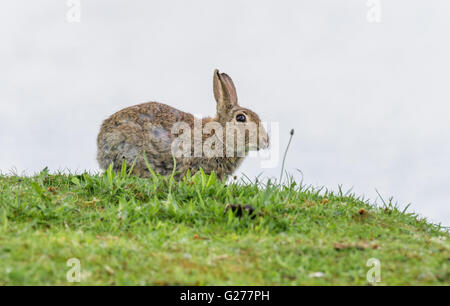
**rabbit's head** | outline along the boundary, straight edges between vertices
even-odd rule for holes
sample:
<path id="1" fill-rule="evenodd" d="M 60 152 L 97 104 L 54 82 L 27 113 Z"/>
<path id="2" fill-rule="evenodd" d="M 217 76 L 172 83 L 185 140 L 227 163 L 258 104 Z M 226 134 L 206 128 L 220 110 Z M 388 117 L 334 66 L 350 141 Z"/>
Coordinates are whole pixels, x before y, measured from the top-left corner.
<path id="1" fill-rule="evenodd" d="M 241 151 L 236 143 L 238 140 L 240 135 L 245 138 L 245 151 L 265 149 L 269 147 L 269 138 L 265 128 L 261 123 L 259 116 L 254 112 L 239 105 L 236 90 L 232 80 L 227 74 L 221 73 L 216 69 L 214 72 L 213 82 L 214 96 L 217 103 L 217 111 L 216 120 L 224 127 L 234 129 L 237 136 L 235 140 L 235 147 L 237 151 Z"/>

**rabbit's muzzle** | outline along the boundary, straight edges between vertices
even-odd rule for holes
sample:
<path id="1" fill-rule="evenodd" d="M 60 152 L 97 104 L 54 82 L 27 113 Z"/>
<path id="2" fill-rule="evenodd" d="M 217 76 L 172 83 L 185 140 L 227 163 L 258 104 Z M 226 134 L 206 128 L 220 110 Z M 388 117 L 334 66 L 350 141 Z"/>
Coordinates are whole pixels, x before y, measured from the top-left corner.
<path id="1" fill-rule="evenodd" d="M 259 140 L 257 148 L 258 151 L 262 149 L 268 149 L 270 145 L 270 140 L 268 135 L 264 127 L 260 126 L 259 131 Z"/>

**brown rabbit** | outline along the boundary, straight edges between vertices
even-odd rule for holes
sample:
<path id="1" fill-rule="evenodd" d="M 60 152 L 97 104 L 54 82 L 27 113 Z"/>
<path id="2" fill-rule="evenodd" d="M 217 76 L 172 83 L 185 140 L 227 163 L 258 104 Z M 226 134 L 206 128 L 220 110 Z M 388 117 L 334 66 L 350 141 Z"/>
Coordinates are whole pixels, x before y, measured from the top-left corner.
<path id="1" fill-rule="evenodd" d="M 134 162 L 133 174 L 142 177 L 149 177 L 151 173 L 146 165 L 146 159 L 156 173 L 163 175 L 170 175 L 173 171 L 175 157 L 177 178 L 184 176 L 189 169 L 192 174 L 202 168 L 204 172 L 208 174 L 214 172 L 221 179 L 225 179 L 237 169 L 249 151 L 268 148 L 269 138 L 257 114 L 250 110 L 239 106 L 235 87 L 230 77 L 225 74 L 215 70 L 213 79 L 214 95 L 217 102 L 217 115 L 213 118 L 196 119 L 192 114 L 186 113 L 161 103 L 151 102 L 129 107 L 114 114 L 103 122 L 97 140 L 98 151 L 97 158 L 101 168 L 105 170 L 112 164 L 115 171 L 119 171 L 124 160 L 129 167 Z M 183 133 L 191 137 L 184 155 L 180 156 L 174 153 L 174 141 L 179 136 L 179 131 L 173 131 L 174 125 L 184 123 Z M 212 155 L 207 152 L 195 152 L 195 142 L 199 140 L 203 143 L 210 143 L 212 148 L 221 154 Z M 250 123 L 254 125 L 259 136 L 257 141 L 252 140 L 247 129 Z M 245 136 L 245 145 L 243 150 L 239 150 L 238 140 L 234 138 L 235 132 Z M 222 131 L 231 125 L 235 130 L 232 137 Z M 196 121 L 201 132 L 201 136 L 194 133 Z M 209 129 L 209 133 L 203 133 L 208 126 L 214 126 Z M 231 151 L 226 151 L 231 143 L 232 147 Z"/>

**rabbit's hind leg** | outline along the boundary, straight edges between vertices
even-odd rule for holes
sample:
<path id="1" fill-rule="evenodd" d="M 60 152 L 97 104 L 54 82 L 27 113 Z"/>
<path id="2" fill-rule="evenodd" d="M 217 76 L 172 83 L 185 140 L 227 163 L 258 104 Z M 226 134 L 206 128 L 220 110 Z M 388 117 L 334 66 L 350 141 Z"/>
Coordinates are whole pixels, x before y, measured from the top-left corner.
<path id="1" fill-rule="evenodd" d="M 142 148 L 142 129 L 138 124 L 131 122 L 123 122 L 112 130 L 100 134 L 98 140 L 98 146 L 97 159 L 102 169 L 105 170 L 113 163 L 113 170 L 117 172 L 121 169 L 123 162 L 126 161 L 127 165 L 131 166 L 134 161 L 138 158 Z"/>

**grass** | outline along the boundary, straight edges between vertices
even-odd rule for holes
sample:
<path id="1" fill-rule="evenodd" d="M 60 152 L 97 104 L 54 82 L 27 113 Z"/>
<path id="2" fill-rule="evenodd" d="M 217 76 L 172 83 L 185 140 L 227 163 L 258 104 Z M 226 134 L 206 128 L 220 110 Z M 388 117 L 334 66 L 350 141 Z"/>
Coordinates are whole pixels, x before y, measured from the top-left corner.
<path id="1" fill-rule="evenodd" d="M 116 175 L 110 170 L 102 175 L 83 174 L 79 175 L 51 174 L 46 170 L 33 177 L 0 176 L 0 285 L 269 285 L 367 285 L 368 259 L 375 258 L 381 262 L 381 285 L 450 285 L 450 252 L 448 230 L 400 210 L 390 203 L 377 207 L 353 195 L 305 187 L 291 180 L 283 186 L 272 184 L 234 182 L 226 184 L 200 172 L 179 182 L 169 178 L 155 176 L 151 179 L 131 178 L 124 170 Z M 224 212 L 227 203 L 252 204 L 259 216 L 237 217 L 231 210 Z M 81 263 L 81 283 L 69 283 L 66 278 L 69 268 L 66 261 L 76 257 Z"/>

